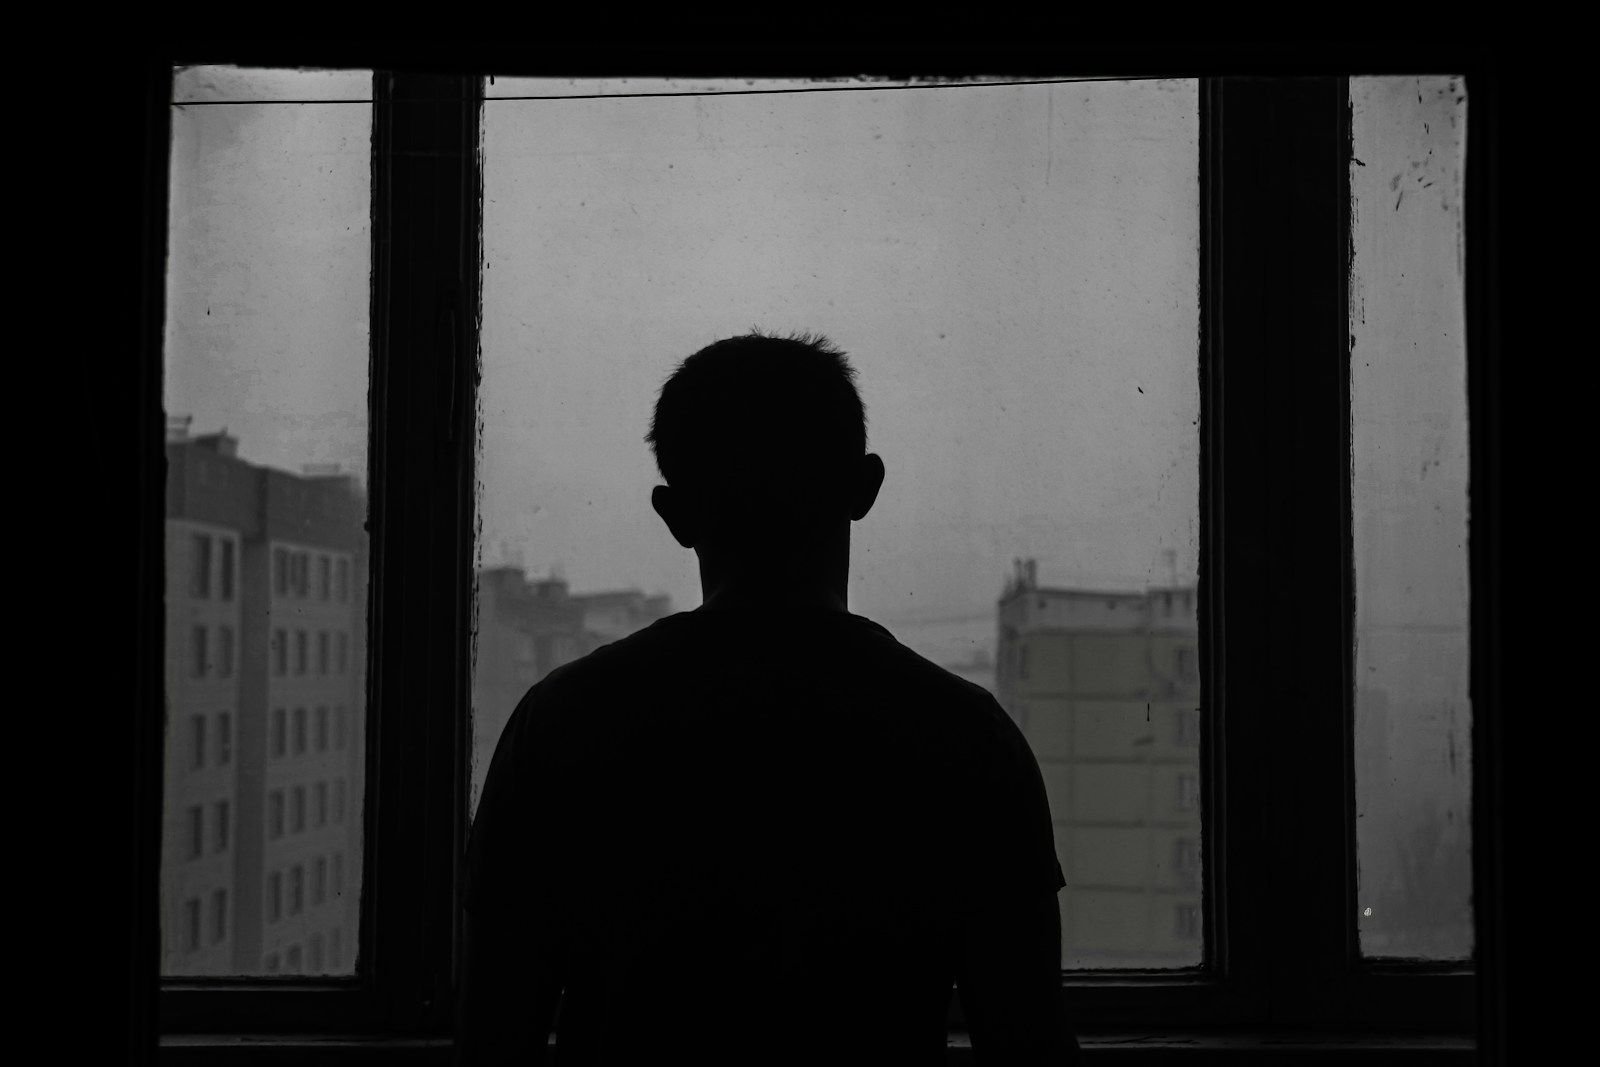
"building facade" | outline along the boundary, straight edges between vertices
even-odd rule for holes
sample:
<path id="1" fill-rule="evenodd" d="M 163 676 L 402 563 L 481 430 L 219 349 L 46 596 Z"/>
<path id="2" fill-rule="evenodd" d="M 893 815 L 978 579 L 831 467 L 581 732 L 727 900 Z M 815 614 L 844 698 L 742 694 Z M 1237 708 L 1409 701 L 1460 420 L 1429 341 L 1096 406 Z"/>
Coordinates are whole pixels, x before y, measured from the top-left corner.
<path id="1" fill-rule="evenodd" d="M 1197 600 L 1193 587 L 1159 587 L 1130 592 L 1040 587 L 1034 561 L 1018 561 L 998 603 L 996 697 L 1023 732 L 1040 766 L 1050 803 L 1057 849 L 1067 884 L 1060 894 L 1064 967 L 1139 967 L 1193 965 L 1201 961 L 1200 863 L 1199 696 Z"/>
<path id="2" fill-rule="evenodd" d="M 167 728 L 162 890 L 162 957 L 164 974 L 349 973 L 354 965 L 359 914 L 362 801 L 364 786 L 367 551 L 364 495 L 352 477 L 330 471 L 299 475 L 253 465 L 237 457 L 237 441 L 223 433 L 192 437 L 176 430 L 167 444 Z"/>

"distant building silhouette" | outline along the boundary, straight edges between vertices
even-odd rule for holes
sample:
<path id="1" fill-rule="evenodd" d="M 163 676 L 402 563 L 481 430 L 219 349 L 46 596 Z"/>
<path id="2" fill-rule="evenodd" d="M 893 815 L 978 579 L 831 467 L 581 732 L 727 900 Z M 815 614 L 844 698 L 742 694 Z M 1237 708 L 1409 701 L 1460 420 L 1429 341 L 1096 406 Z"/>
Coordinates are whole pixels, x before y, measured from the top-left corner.
<path id="1" fill-rule="evenodd" d="M 477 620 L 473 690 L 473 739 L 472 798 L 475 803 L 505 722 L 528 689 L 550 672 L 606 644 L 627 636 L 672 613 L 670 598 L 627 589 L 574 595 L 563 578 L 530 579 L 520 566 L 497 566 L 478 571 Z"/>
<path id="2" fill-rule="evenodd" d="M 348 972 L 354 965 L 359 914 L 364 739 L 367 559 L 364 495 L 353 477 L 323 467 L 306 476 L 257 466 L 238 458 L 238 441 L 224 432 L 193 437 L 183 420 L 168 427 L 166 507 L 166 722 L 161 922 L 162 972 L 171 975 Z"/>
<path id="3" fill-rule="evenodd" d="M 1199 698 L 1197 603 L 1194 588 L 1175 586 L 1116 592 L 1039 586 L 1036 561 L 1018 561 L 998 603 L 997 698 L 1023 732 L 1039 762 L 1049 796 L 1059 856 L 1068 885 L 1061 892 L 1064 962 L 1069 966 L 1156 966 L 1199 962 L 1201 940 L 1200 883 Z"/>

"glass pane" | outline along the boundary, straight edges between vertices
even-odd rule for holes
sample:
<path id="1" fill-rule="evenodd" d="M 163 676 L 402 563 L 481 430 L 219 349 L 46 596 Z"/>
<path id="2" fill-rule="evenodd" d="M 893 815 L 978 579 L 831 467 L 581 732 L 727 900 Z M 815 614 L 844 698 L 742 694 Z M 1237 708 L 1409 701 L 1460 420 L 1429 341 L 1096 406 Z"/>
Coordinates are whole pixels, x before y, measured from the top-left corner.
<path id="1" fill-rule="evenodd" d="M 367 560 L 366 511 L 371 103 L 371 72 L 266 71 L 211 67 L 178 70 L 173 104 L 164 399 L 168 414 L 165 822 L 161 874 L 162 974 L 179 976 L 304 972 L 353 973 L 358 922 L 363 780 Z M 345 880 L 304 897 L 304 870 L 322 871 L 330 862 Z M 330 790 L 349 800 L 342 812 L 304 805 Z M 351 101 L 294 105 L 296 99 Z"/>
<path id="2" fill-rule="evenodd" d="M 1360 940 L 1367 956 L 1468 959 L 1473 949 L 1471 894 L 1468 524 L 1468 444 L 1463 273 L 1463 190 L 1466 96 L 1462 80 L 1448 77 L 1352 78 L 1353 139 L 1352 186 L 1354 266 L 1351 277 L 1353 480 L 1353 529 L 1356 572 L 1356 768 Z"/>
<path id="3" fill-rule="evenodd" d="M 618 98 L 619 84 L 498 81 L 490 96 L 566 95 L 571 98 L 486 102 L 480 575 L 472 779 L 474 801 L 505 720 L 526 689 L 555 666 L 701 598 L 695 557 L 674 542 L 649 505 L 658 477 L 643 439 L 660 384 L 678 361 L 712 341 L 751 329 L 823 331 L 852 356 L 868 411 L 870 445 L 890 471 L 875 510 L 853 529 L 850 610 L 885 624 L 907 646 L 993 691 L 1032 744 L 1048 786 L 1067 889 L 1061 891 L 1066 967 L 1183 966 L 1201 962 L 1196 573 L 1198 554 L 1198 90 L 1188 80 L 757 93 L 766 83 L 737 82 L 737 93 Z"/>

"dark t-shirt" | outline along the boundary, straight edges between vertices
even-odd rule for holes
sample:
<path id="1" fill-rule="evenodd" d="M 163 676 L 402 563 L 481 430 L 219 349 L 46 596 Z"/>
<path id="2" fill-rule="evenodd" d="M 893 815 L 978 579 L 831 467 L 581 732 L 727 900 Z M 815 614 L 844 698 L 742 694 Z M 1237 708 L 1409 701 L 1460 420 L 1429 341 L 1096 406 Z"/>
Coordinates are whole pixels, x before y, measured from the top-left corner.
<path id="1" fill-rule="evenodd" d="M 703 610 L 677 614 L 554 672 L 530 690 L 510 718 L 493 758 L 471 835 L 467 903 L 482 930 L 522 930 L 528 950 L 554 958 L 566 988 L 556 1035 L 561 1062 L 642 1062 L 646 1051 L 679 1045 L 692 1061 L 715 1050 L 771 1062 L 778 1048 L 800 1052 L 820 1041 L 913 1062 L 944 1063 L 954 945 L 965 916 L 982 903 L 1054 892 L 1063 885 L 1039 768 L 1017 728 L 988 692 L 926 661 L 864 617 L 818 611 L 771 618 Z"/>

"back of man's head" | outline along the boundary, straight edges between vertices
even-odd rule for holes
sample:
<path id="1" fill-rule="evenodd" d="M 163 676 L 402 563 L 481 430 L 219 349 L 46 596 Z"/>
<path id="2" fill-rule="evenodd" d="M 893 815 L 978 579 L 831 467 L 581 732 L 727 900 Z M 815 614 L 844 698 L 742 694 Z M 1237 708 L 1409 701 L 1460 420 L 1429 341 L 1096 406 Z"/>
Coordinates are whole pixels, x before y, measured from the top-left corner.
<path id="1" fill-rule="evenodd" d="M 682 361 L 662 387 L 647 438 L 666 484 L 690 498 L 715 526 L 730 530 L 782 524 L 803 526 L 848 516 L 853 473 L 866 449 L 865 412 L 847 356 L 820 334 L 773 336 L 756 332 L 715 342 Z"/>

